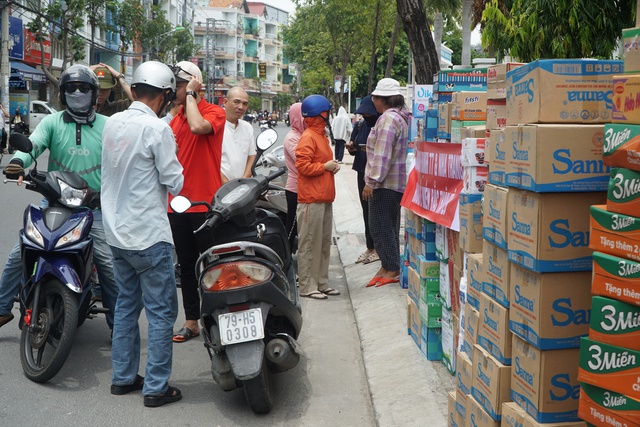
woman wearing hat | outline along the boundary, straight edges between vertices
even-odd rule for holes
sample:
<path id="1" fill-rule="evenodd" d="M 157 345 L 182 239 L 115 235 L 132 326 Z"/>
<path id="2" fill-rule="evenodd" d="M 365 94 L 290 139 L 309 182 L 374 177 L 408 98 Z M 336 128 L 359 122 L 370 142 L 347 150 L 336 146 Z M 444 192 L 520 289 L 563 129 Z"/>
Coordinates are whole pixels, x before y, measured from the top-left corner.
<path id="1" fill-rule="evenodd" d="M 370 287 L 374 286 L 378 287 L 399 281 L 400 261 L 400 204 L 406 184 L 406 157 L 409 114 L 405 109 L 404 98 L 400 91 L 399 81 L 389 78 L 380 80 L 371 95 L 374 106 L 381 115 L 367 138 L 367 162 L 365 170 L 365 186 L 361 197 L 369 202 L 369 225 L 376 250 L 381 261 L 381 267 L 366 286 Z"/>

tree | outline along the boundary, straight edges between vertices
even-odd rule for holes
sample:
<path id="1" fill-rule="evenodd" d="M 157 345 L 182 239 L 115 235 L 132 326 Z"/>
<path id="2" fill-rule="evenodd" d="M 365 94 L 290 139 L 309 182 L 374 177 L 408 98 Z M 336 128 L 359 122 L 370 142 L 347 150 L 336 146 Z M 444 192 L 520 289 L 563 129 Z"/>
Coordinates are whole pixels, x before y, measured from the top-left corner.
<path id="1" fill-rule="evenodd" d="M 109 1 L 105 2 L 104 0 L 85 0 L 85 7 L 87 20 L 90 28 L 90 45 L 89 62 L 92 63 L 95 61 L 95 43 L 96 29 L 100 29 L 105 30 L 109 28 L 106 22 L 106 12 L 110 6 Z"/>
<path id="2" fill-rule="evenodd" d="M 471 66 L 471 28 L 472 0 L 462 0 L 462 14 L 461 18 L 462 28 L 462 56 L 461 60 L 463 66 Z"/>
<path id="3" fill-rule="evenodd" d="M 409 41 L 413 55 L 416 69 L 415 80 L 416 84 L 432 84 L 434 75 L 440 70 L 438 56 L 435 49 L 435 44 L 426 19 L 426 15 L 421 0 L 397 0 L 397 10 L 402 19 L 404 29 Z"/>
<path id="4" fill-rule="evenodd" d="M 508 54 L 524 62 L 528 62 L 541 58 L 579 58 L 583 57 L 610 58 L 615 50 L 623 28 L 634 26 L 635 0 L 616 0 L 597 2 L 586 0 L 514 0 L 506 14 L 498 0 L 492 0 L 485 7 L 483 15 L 484 30 L 482 36 L 483 47 L 492 46 L 496 49 L 496 56 L 501 58 Z"/>
<path id="5" fill-rule="evenodd" d="M 129 49 L 132 45 L 133 41 L 138 39 L 142 27 L 145 19 L 142 6 L 139 0 L 122 0 L 121 2 L 117 2 L 109 4 L 109 9 L 112 13 L 115 30 L 119 35 L 121 56 L 121 72 L 125 72 L 125 56 Z"/>

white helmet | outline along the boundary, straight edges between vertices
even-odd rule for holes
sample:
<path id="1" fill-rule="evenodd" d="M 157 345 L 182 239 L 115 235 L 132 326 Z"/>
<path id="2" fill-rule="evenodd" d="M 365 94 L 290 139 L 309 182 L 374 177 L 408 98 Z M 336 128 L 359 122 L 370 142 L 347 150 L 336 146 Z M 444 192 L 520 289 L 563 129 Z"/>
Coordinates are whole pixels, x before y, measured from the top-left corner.
<path id="1" fill-rule="evenodd" d="M 161 89 L 169 89 L 174 93 L 176 89 L 176 79 L 174 74 L 170 68 L 166 64 L 156 61 L 147 61 L 142 64 L 135 70 L 131 84 L 132 88 L 137 84 L 144 84 Z"/>

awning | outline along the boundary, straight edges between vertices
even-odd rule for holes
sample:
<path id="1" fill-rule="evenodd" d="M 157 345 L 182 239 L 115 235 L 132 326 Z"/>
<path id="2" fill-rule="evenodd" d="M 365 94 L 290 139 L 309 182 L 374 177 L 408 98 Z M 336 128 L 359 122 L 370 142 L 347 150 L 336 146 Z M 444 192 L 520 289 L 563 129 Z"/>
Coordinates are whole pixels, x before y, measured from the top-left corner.
<path id="1" fill-rule="evenodd" d="M 28 80 L 39 83 L 46 83 L 47 81 L 46 75 L 42 71 L 32 67 L 24 63 L 16 61 L 11 61 L 11 73 L 18 73 L 23 79 Z"/>

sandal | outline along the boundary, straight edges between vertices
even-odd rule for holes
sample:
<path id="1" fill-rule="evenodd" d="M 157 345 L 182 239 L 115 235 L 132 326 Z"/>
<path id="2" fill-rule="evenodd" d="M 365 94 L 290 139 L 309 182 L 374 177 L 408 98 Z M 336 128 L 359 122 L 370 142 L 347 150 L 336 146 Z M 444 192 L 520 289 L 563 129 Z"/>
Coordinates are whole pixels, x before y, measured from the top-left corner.
<path id="1" fill-rule="evenodd" d="M 367 288 L 369 287 L 373 287 L 377 285 L 378 283 L 382 278 L 377 276 L 371 279 L 366 286 Z"/>
<path id="2" fill-rule="evenodd" d="M 370 251 L 367 249 L 368 250 L 364 252 L 357 258 L 356 263 L 361 263 L 365 261 L 374 251 Z"/>
<path id="3" fill-rule="evenodd" d="M 182 395 L 180 390 L 174 387 L 169 386 L 167 391 L 161 395 L 148 396 L 144 396 L 144 407 L 158 407 L 170 403 L 176 402 L 182 399 Z"/>
<path id="4" fill-rule="evenodd" d="M 12 313 L 8 313 L 10 314 L 0 316 L 0 327 L 8 323 L 12 320 L 14 319 L 14 315 Z"/>
<path id="5" fill-rule="evenodd" d="M 324 290 L 320 290 L 320 292 L 326 295 L 335 296 L 337 296 L 341 294 L 339 291 L 332 288 L 328 288 Z"/>
<path id="6" fill-rule="evenodd" d="M 300 296 L 303 297 L 312 299 L 323 300 L 328 298 L 327 295 L 326 295 L 319 291 L 313 291 L 305 294 L 301 293 Z"/>
<path id="7" fill-rule="evenodd" d="M 187 327 L 183 327 L 183 328 L 173 335 L 173 342 L 179 343 L 188 341 L 193 338 L 197 337 L 201 334 L 199 333 L 200 332 L 194 333 L 192 329 Z"/>
<path id="8" fill-rule="evenodd" d="M 122 395 L 127 394 L 131 392 L 143 389 L 144 383 L 144 377 L 137 374 L 135 378 L 133 383 L 125 385 L 117 385 L 111 384 L 111 394 L 116 395 Z"/>
<path id="9" fill-rule="evenodd" d="M 388 284 L 394 283 L 398 283 L 399 281 L 399 277 L 395 278 L 380 278 L 375 286 L 376 287 L 380 287 L 384 286 Z"/>
<path id="10" fill-rule="evenodd" d="M 363 264 L 368 264 L 374 262 L 381 260 L 380 259 L 377 253 L 378 252 L 374 250 L 363 262 Z"/>

